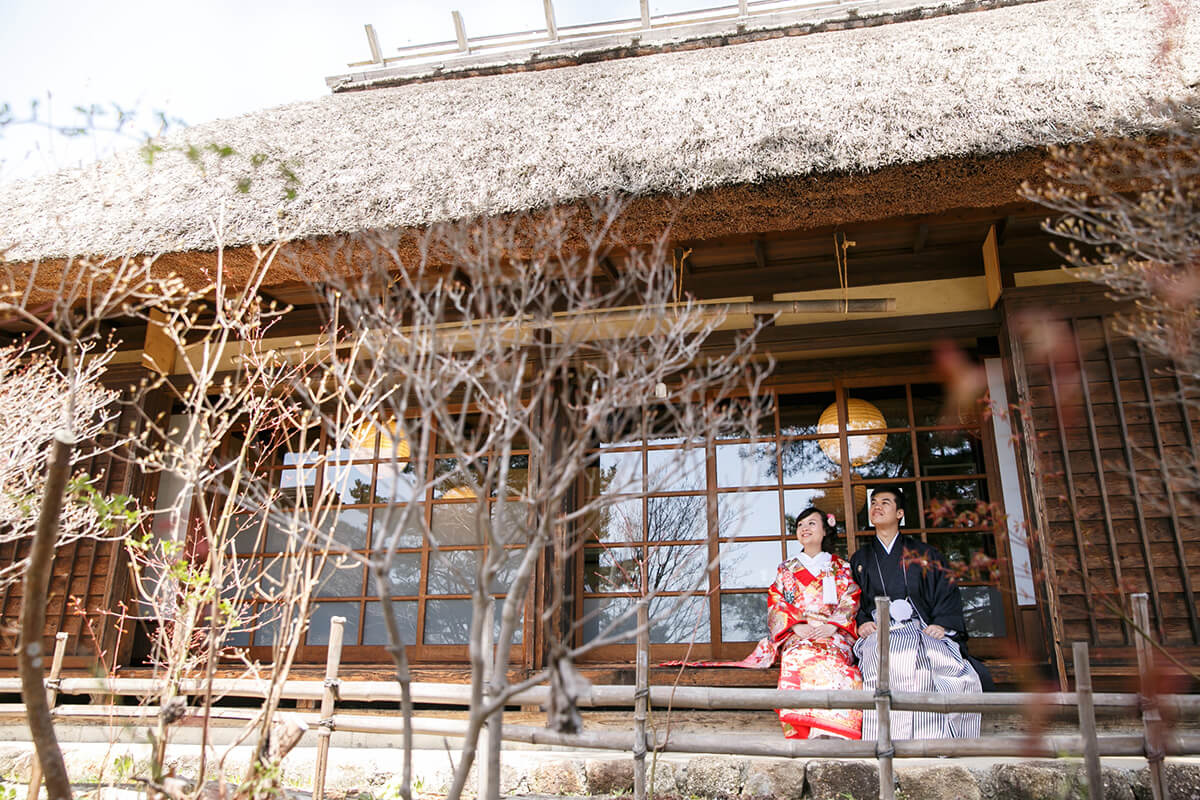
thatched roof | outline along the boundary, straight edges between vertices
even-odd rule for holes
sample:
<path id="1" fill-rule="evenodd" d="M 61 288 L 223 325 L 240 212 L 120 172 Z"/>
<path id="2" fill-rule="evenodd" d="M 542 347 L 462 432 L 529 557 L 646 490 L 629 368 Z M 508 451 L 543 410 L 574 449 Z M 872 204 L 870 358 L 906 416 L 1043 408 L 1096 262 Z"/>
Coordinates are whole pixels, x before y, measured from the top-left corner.
<path id="1" fill-rule="evenodd" d="M 150 167 L 138 152 L 122 153 L 91 166 L 0 187 L 0 246 L 13 261 L 81 254 L 207 251 L 217 246 L 212 220 L 222 219 L 226 246 L 423 224 L 464 215 L 521 211 L 603 194 L 672 195 L 801 179 L 806 176 L 894 170 L 898 166 L 1011 152 L 1103 134 L 1128 134 L 1156 127 L 1147 100 L 1183 96 L 1200 78 L 1200 20 L 1193 18 L 1170 32 L 1174 46 L 1163 55 L 1164 28 L 1151 3 L 1134 0 L 1046 0 L 1042 2 L 910 22 L 574 66 L 339 94 L 182 130 L 170 137 Z M 201 149 L 204 168 L 181 151 L 189 144 Z M 210 144 L 233 148 L 225 159 L 203 148 Z M 280 178 L 282 164 L 295 178 Z"/>

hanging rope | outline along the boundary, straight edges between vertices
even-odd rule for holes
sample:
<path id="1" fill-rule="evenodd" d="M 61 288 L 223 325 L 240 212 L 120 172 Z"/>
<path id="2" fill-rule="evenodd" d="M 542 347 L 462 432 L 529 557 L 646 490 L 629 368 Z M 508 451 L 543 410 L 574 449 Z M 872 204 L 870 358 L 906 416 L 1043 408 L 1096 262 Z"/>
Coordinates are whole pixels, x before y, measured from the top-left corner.
<path id="1" fill-rule="evenodd" d="M 856 245 L 856 242 L 847 239 L 843 232 L 834 232 L 835 248 L 835 258 L 842 297 L 842 312 L 844 317 L 848 317 L 848 248 Z"/>

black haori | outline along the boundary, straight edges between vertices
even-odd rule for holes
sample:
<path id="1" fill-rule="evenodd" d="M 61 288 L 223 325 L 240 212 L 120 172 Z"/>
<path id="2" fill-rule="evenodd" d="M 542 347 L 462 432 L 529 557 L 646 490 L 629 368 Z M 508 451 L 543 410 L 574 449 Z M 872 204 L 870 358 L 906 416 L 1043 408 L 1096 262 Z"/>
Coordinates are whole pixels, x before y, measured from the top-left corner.
<path id="1" fill-rule="evenodd" d="M 902 624 L 894 624 L 889 633 L 889 686 L 892 691 L 913 691 L 947 693 L 981 692 L 980 677 L 962 655 L 958 644 L 950 638 L 938 639 L 923 633 L 921 621 L 914 618 Z M 890 714 L 892 736 L 893 740 L 941 738 L 974 738 L 980 736 L 981 716 L 977 713 L 941 713 L 892 710 Z M 879 662 L 878 633 L 857 640 L 854 648 L 863 677 L 864 687 L 872 689 L 877 685 Z M 878 719 L 876 711 L 866 710 L 863 714 L 862 739 L 867 740 L 877 738 Z"/>

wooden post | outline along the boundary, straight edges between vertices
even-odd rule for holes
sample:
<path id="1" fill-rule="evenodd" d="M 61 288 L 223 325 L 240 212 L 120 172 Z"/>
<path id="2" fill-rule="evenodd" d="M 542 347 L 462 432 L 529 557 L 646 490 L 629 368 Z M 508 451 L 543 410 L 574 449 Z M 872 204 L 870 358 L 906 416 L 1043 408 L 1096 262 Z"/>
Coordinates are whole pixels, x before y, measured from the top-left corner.
<path id="1" fill-rule="evenodd" d="M 452 10 L 452 19 L 456 34 L 456 38 L 459 51 L 465 53 L 469 53 L 470 51 L 463 18 L 461 14 L 458 10 Z"/>
<path id="2" fill-rule="evenodd" d="M 382 53 L 376 32 L 371 23 L 364 26 L 371 57 L 371 63 L 380 65 L 383 61 Z"/>
<path id="3" fill-rule="evenodd" d="M 338 694 L 338 675 L 344 635 L 345 617 L 333 616 L 330 622 L 330 631 L 323 694 L 321 702 L 315 771 L 312 793 L 313 800 L 322 800 L 325 786 L 331 735 L 333 731 L 333 713 Z"/>
<path id="4" fill-rule="evenodd" d="M 649 0 L 640 0 L 640 5 L 641 27 L 644 29 L 650 29 L 650 15 Z"/>
<path id="5" fill-rule="evenodd" d="M 637 641 L 635 683 L 634 734 L 633 753 L 634 761 L 634 800 L 646 800 L 647 794 L 645 757 L 646 753 L 646 728 L 649 694 L 648 675 L 649 643 L 648 600 L 644 596 L 637 602 L 637 622 L 638 628 Z"/>
<path id="6" fill-rule="evenodd" d="M 1087 641 L 1073 642 L 1073 657 L 1075 673 L 1079 720 L 1086 768 L 1088 795 L 1089 800 L 1103 800 L 1103 787 L 1094 708 L 1088 644 Z"/>
<path id="7" fill-rule="evenodd" d="M 558 41 L 558 32 L 555 13 L 553 5 L 553 0 L 543 0 L 544 4 L 545 19 L 546 21 L 548 38 L 552 41 Z"/>
<path id="8" fill-rule="evenodd" d="M 890 722 L 890 708 L 891 704 L 889 675 L 890 665 L 890 618 L 889 599 L 884 596 L 876 598 L 876 617 L 878 621 L 877 631 L 879 662 L 875 700 L 878 719 L 876 754 L 878 761 L 880 800 L 894 800 L 893 747 Z"/>
<path id="9" fill-rule="evenodd" d="M 1134 593 L 1132 597 L 1134 632 L 1139 672 L 1139 686 L 1145 742 L 1145 753 L 1148 764 L 1151 791 L 1153 800 L 1169 800 L 1169 793 L 1164 779 L 1163 770 L 1165 750 L 1163 723 L 1157 700 L 1157 690 L 1153 673 L 1153 650 L 1150 642 L 1149 599 L 1147 593 Z"/>
<path id="10" fill-rule="evenodd" d="M 59 631 L 56 635 L 56 641 L 49 676 L 46 682 L 46 692 L 47 704 L 52 711 L 55 705 L 64 657 L 69 633 Z M 34 757 L 31 766 L 27 797 L 31 800 L 36 800 L 40 791 L 42 776 L 40 763 L 38 759 Z"/>

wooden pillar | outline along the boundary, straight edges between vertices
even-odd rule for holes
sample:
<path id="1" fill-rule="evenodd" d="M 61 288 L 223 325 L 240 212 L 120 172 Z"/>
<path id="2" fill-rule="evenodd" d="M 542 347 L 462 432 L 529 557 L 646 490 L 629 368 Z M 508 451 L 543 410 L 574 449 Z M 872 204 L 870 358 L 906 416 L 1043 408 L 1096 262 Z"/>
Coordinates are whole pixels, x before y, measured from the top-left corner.
<path id="1" fill-rule="evenodd" d="M 1149 599 L 1147 593 L 1134 593 L 1132 597 L 1134 632 L 1139 672 L 1139 690 L 1141 697 L 1143 726 L 1145 739 L 1145 750 L 1153 800 L 1169 800 L 1169 791 L 1164 780 L 1165 732 L 1162 718 L 1158 706 L 1154 672 L 1154 657 L 1150 640 Z"/>
<path id="2" fill-rule="evenodd" d="M 876 598 L 876 617 L 878 621 L 877 637 L 878 641 L 879 664 L 875 700 L 878 720 L 876 754 L 878 759 L 879 787 L 880 800 L 895 800 L 893 763 L 894 751 L 890 726 L 890 618 L 889 599 L 884 596 Z"/>
<path id="3" fill-rule="evenodd" d="M 634 800 L 647 800 L 646 771 L 645 759 L 646 753 L 646 724 L 648 712 L 649 689 L 648 681 L 649 641 L 649 625 L 648 600 L 643 596 L 637 601 L 637 649 L 636 658 L 633 756 L 634 760 Z"/>
<path id="4" fill-rule="evenodd" d="M 1079 722 L 1083 748 L 1087 779 L 1087 791 L 1089 800 L 1102 800 L 1103 796 L 1102 776 L 1093 699 L 1092 683 L 1090 670 L 1089 647 L 1086 641 L 1073 642 L 1073 659 L 1075 672 Z"/>

